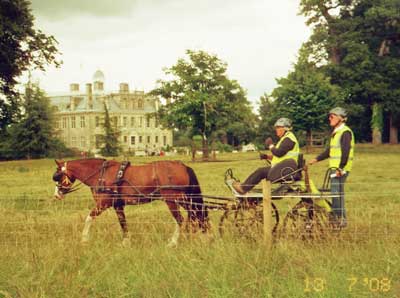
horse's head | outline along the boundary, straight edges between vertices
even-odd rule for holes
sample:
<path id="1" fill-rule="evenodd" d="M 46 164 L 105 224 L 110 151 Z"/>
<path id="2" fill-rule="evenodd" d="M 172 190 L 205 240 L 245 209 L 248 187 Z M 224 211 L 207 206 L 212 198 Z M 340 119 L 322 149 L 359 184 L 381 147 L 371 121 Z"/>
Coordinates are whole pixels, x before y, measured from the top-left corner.
<path id="1" fill-rule="evenodd" d="M 63 199 L 65 194 L 66 194 L 71 191 L 72 186 L 76 179 L 71 172 L 72 171 L 69 171 L 67 166 L 67 162 L 55 160 L 57 167 L 56 171 L 53 175 L 53 179 L 56 183 L 56 186 L 54 196 L 58 199 Z"/>

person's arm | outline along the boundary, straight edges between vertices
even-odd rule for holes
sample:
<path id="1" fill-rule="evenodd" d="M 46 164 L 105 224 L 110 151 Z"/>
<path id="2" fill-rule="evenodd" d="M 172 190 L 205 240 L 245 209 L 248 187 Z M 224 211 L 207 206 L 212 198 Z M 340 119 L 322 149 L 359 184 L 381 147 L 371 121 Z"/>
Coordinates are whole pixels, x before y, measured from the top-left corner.
<path id="1" fill-rule="evenodd" d="M 342 154 L 341 153 L 341 158 L 339 166 L 340 169 L 343 169 L 346 165 L 348 161 L 350 151 L 351 147 L 352 136 L 350 132 L 348 131 L 346 131 L 342 134 L 340 142 L 341 146 L 341 150 Z"/>
<path id="2" fill-rule="evenodd" d="M 329 153 L 330 149 L 328 146 L 323 152 L 316 157 L 317 162 L 318 161 L 321 161 L 326 159 L 329 158 Z"/>
<path id="3" fill-rule="evenodd" d="M 292 140 L 287 137 L 282 142 L 279 147 L 271 147 L 271 151 L 274 156 L 281 157 L 285 155 L 286 153 L 294 148 L 295 144 Z"/>

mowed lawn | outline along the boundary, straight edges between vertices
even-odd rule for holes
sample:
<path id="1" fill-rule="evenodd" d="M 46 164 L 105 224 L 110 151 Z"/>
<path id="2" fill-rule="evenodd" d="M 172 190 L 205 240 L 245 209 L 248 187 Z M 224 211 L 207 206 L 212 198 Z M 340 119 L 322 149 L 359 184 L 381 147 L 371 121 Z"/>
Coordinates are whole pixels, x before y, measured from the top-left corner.
<path id="1" fill-rule="evenodd" d="M 126 210 L 129 229 L 132 236 L 129 248 L 122 245 L 120 228 L 114 211 L 110 209 L 100 216 L 92 226 L 90 243 L 84 245 L 79 242 L 85 218 L 94 205 L 87 187 L 70 194 L 63 201 L 53 200 L 54 184 L 51 178 L 56 166 L 52 159 L 0 162 L 0 297 L 197 297 L 381 297 L 400 298 L 400 146 L 357 145 L 353 170 L 346 185 L 346 199 L 349 227 L 340 233 L 313 241 L 281 238 L 275 239 L 272 250 L 267 250 L 262 241 L 251 239 L 225 239 L 218 234 L 218 224 L 223 211 L 210 211 L 212 228 L 208 235 L 194 234 L 183 235 L 177 248 L 168 248 L 166 244 L 175 227 L 173 219 L 163 201 L 140 206 L 128 206 Z M 224 172 L 231 167 L 235 176 L 243 181 L 252 171 L 264 164 L 255 153 L 219 154 L 217 162 L 192 162 L 186 156 L 174 156 L 194 168 L 204 194 L 229 197 L 229 192 L 224 183 Z M 328 162 L 324 161 L 310 167 L 311 178 L 320 187 Z M 277 202 L 281 217 L 297 200 L 285 200 Z M 164 158 L 132 158 L 131 163 L 144 163 Z M 317 152 L 305 155 L 307 159 L 316 156 Z"/>

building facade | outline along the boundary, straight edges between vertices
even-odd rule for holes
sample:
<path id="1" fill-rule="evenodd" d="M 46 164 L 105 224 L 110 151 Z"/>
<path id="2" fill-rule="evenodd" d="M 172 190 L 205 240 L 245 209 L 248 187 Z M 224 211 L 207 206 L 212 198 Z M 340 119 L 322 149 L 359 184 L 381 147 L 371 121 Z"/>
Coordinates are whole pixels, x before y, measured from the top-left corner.
<path id="1" fill-rule="evenodd" d="M 98 70 L 93 77 L 93 83 L 86 84 L 84 90 L 81 90 L 79 84 L 74 83 L 70 84 L 70 91 L 65 94 L 55 94 L 48 97 L 55 111 L 58 138 L 64 142 L 67 147 L 81 151 L 97 153 L 100 148 L 100 136 L 105 134 L 103 126 L 105 113 L 104 105 L 106 104 L 112 124 L 119 133 L 119 140 L 123 151 L 138 154 L 157 152 L 164 147 L 173 145 L 172 130 L 163 129 L 157 122 L 153 114 L 157 111 L 160 103 L 158 99 L 147 94 L 143 91 L 130 91 L 128 83 L 120 83 L 118 92 L 105 92 L 104 87 L 104 74 Z"/>

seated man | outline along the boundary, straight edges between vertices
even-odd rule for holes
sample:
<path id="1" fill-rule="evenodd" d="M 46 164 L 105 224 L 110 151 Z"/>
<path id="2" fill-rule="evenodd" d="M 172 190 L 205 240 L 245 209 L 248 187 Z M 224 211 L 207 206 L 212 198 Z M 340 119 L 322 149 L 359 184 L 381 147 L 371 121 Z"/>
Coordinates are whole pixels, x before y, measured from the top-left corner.
<path id="1" fill-rule="evenodd" d="M 271 159 L 271 166 L 259 168 L 248 177 L 242 184 L 236 181 L 232 185 L 233 187 L 238 193 L 243 194 L 249 191 L 263 179 L 265 179 L 276 182 L 285 175 L 290 174 L 290 169 L 297 170 L 297 161 L 300 150 L 299 149 L 299 144 L 295 136 L 291 131 L 292 127 L 290 118 L 279 118 L 274 125 L 276 134 L 279 138 L 278 144 L 274 145 L 271 138 L 266 139 L 266 144 L 269 150 L 271 150 L 272 156 L 261 154 L 260 159 Z"/>

